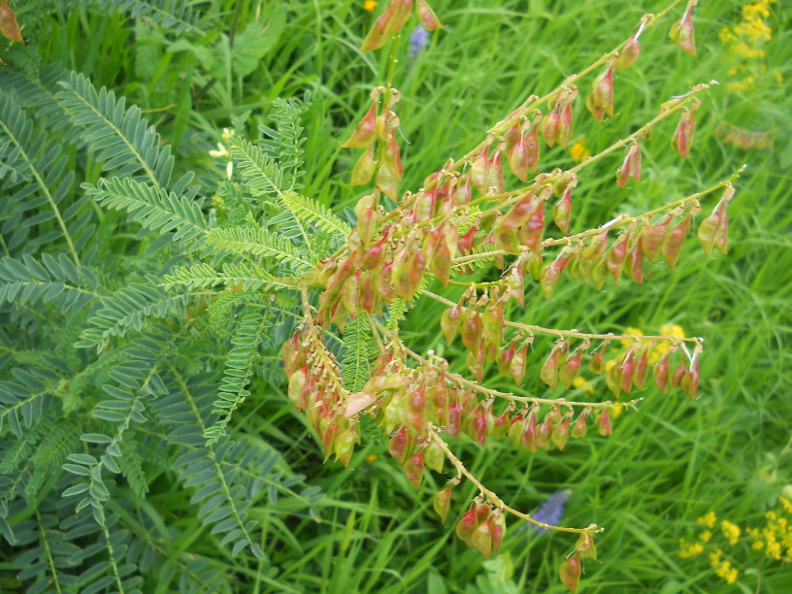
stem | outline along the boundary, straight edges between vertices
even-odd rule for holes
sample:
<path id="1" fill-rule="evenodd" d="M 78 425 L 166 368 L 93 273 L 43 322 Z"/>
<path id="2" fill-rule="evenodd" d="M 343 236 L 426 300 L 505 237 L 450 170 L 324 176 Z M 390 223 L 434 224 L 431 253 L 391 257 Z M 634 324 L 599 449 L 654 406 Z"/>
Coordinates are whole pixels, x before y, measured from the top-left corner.
<path id="1" fill-rule="evenodd" d="M 439 434 L 439 429 L 431 424 L 428 433 L 429 437 L 438 445 L 458 472 L 468 478 L 487 498 L 493 505 L 506 511 L 513 515 L 545 529 L 569 533 L 586 534 L 598 533 L 604 531 L 604 528 L 599 528 L 596 524 L 592 523 L 588 527 L 579 529 L 562 527 L 552 525 L 536 520 L 527 514 L 514 509 L 507 505 L 493 492 L 488 489 L 474 476 L 468 471 L 462 463 L 450 450 Z"/>

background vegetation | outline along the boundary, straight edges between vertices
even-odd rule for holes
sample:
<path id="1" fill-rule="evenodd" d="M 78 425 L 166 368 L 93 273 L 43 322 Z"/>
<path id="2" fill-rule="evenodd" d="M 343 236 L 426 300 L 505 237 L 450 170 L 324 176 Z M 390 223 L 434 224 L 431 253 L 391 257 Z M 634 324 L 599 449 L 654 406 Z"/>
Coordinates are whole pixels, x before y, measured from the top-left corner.
<path id="1" fill-rule="evenodd" d="M 696 12 L 697 59 L 687 56 L 666 39 L 668 21 L 643 35 L 640 61 L 615 79 L 617 116 L 600 125 L 577 104 L 575 136 L 593 154 L 650 119 L 663 101 L 711 78 L 722 83 L 703 96 L 693 154 L 686 162 L 675 156 L 667 143 L 675 124 L 663 123 L 644 147 L 645 181 L 629 192 L 613 184 L 614 161 L 604 160 L 585 176 L 575 195 L 579 230 L 609 220 L 619 212 L 641 212 L 710 186 L 748 162 L 730 209 L 731 254 L 708 262 L 699 246 L 689 241 L 675 273 L 659 265 L 643 288 L 626 282 L 598 293 L 591 287 L 562 283 L 551 303 L 534 294 L 519 321 L 560 328 L 655 331 L 667 323 L 706 338 L 700 395 L 696 402 L 649 388 L 639 409 L 619 416 L 613 437 L 575 440 L 564 453 L 514 451 L 509 443 L 460 448 L 471 469 L 515 508 L 532 510 L 557 489 L 572 488 L 563 523 L 577 526 L 594 522 L 607 528 L 597 540 L 601 563 L 588 563 L 582 584 L 585 592 L 721 593 L 758 591 L 788 593 L 792 577 L 790 561 L 759 561 L 745 534 L 734 547 L 724 546 L 740 575 L 732 585 L 715 575 L 706 557 L 680 559 L 679 539 L 696 540 L 697 518 L 710 511 L 743 527 L 760 526 L 792 477 L 792 455 L 781 457 L 792 423 L 790 200 L 792 39 L 788 3 L 767 4 L 771 39 L 758 39 L 766 55 L 750 58 L 721 30 L 744 22 L 743 0 L 703 0 Z M 355 50 L 373 18 L 362 2 L 334 0 L 286 3 L 245 0 L 195 3 L 179 22 L 136 15 L 137 4 L 52 3 L 32 0 L 12 5 L 31 43 L 0 52 L 3 61 L 29 75 L 53 63 L 82 74 L 139 106 L 177 153 L 176 180 L 187 170 L 199 171 L 200 194 L 212 197 L 227 162 L 209 155 L 227 126 L 255 139 L 269 119 L 275 97 L 311 97 L 304 117 L 306 174 L 303 191 L 343 216 L 363 192 L 347 185 L 353 156 L 338 147 L 363 112 L 371 86 L 383 82 L 385 53 L 360 54 Z M 485 592 L 562 592 L 555 570 L 572 543 L 562 535 L 538 535 L 511 523 L 499 560 L 485 563 L 439 523 L 431 510 L 432 479 L 415 493 L 374 432 L 346 470 L 338 463 L 321 464 L 321 455 L 273 374 L 264 366 L 232 424 L 234 439 L 273 446 L 292 469 L 325 494 L 317 506 L 319 522 L 298 506 L 259 497 L 248 511 L 263 525 L 263 561 L 246 551 L 233 558 L 196 519 L 196 507 L 170 467 L 169 450 L 155 450 L 142 462 L 149 491 L 145 499 L 130 493 L 129 523 L 144 515 L 151 523 L 142 526 L 171 563 L 199 559 L 217 592 Z M 659 11 L 665 4 L 599 0 L 576 2 L 546 0 L 453 2 L 439 0 L 432 5 L 448 28 L 434 33 L 415 56 L 405 39 L 394 84 L 403 92 L 399 115 L 408 144 L 403 151 L 407 188 L 418 188 L 424 176 L 477 143 L 487 127 L 533 92 L 547 91 L 624 39 L 644 12 Z M 149 245 L 119 223 L 121 214 L 103 214 L 101 254 L 121 269 L 134 268 Z M 415 350 L 444 350 L 437 303 L 423 299 L 408 314 L 405 333 Z M 0 551 L 1 591 L 24 591 L 13 564 L 20 551 L 4 542 Z M 85 159 L 71 149 L 69 167 L 79 172 L 71 191 L 79 197 L 79 181 L 96 181 L 102 169 L 91 152 Z M 143 592 L 178 591 L 179 576 L 165 581 L 152 572 L 144 574 Z M 537 355 L 530 360 L 523 391 L 542 396 Z M 543 155 L 544 166 L 570 165 L 572 156 L 558 148 Z M 12 527 L 35 513 L 34 501 L 8 519 Z M 474 492 L 469 487 L 453 501 L 458 513 Z M 6 369 L 26 363 L 10 352 L 1 359 Z M 606 398 L 606 386 L 595 384 L 596 396 Z M 0 76 L 0 92 L 8 85 L 8 71 Z M 537 353 L 550 350 L 538 340 Z"/>

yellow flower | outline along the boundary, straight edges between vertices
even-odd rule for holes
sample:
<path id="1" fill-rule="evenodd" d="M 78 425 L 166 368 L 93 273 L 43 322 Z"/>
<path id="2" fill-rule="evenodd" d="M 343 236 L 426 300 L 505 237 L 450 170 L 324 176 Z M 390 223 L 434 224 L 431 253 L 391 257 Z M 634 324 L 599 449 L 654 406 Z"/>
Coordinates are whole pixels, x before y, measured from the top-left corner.
<path id="1" fill-rule="evenodd" d="M 594 393 L 594 387 L 587 381 L 583 377 L 577 376 L 573 381 L 573 385 L 574 387 L 583 389 L 584 392 L 590 393 Z"/>
<path id="2" fill-rule="evenodd" d="M 368 456 L 367 456 L 365 460 L 368 462 L 372 462 L 376 460 L 377 459 L 377 455 L 376 454 L 372 454 Z"/>
<path id="3" fill-rule="evenodd" d="M 716 571 L 716 574 L 730 584 L 735 583 L 738 573 L 737 569 L 732 567 L 730 561 L 724 561 L 720 565 Z"/>
<path id="4" fill-rule="evenodd" d="M 780 502 L 782 506 L 787 513 L 792 513 L 792 504 L 789 500 L 784 497 L 780 497 Z"/>
<path id="5" fill-rule="evenodd" d="M 614 366 L 616 365 L 616 360 L 610 360 L 605 362 L 605 370 L 608 371 Z"/>
<path id="6" fill-rule="evenodd" d="M 378 4 L 377 0 L 365 0 L 363 4 L 364 9 L 370 12 L 374 11 Z"/>
<path id="7" fill-rule="evenodd" d="M 709 555 L 711 566 L 714 567 L 718 566 L 720 564 L 723 553 L 721 549 L 717 549 Z"/>
<path id="8" fill-rule="evenodd" d="M 739 538 L 741 532 L 739 527 L 732 523 L 726 520 L 721 523 L 721 528 L 723 532 L 724 536 L 729 542 L 732 545 L 736 544 Z"/>
<path id="9" fill-rule="evenodd" d="M 716 515 L 714 511 L 710 511 L 704 516 L 698 518 L 697 522 L 705 525 L 711 529 L 715 526 L 717 519 Z"/>
<path id="10" fill-rule="evenodd" d="M 697 556 L 703 552 L 703 546 L 699 543 L 687 543 L 684 539 L 680 539 L 680 550 L 679 554 L 680 558 L 689 558 Z"/>
<path id="11" fill-rule="evenodd" d="M 629 327 L 625 330 L 624 334 L 630 336 L 635 336 L 640 337 L 645 335 L 642 330 L 635 328 Z M 632 341 L 626 340 L 622 340 L 623 347 L 629 347 L 632 343 Z"/>
<path id="12" fill-rule="evenodd" d="M 699 539 L 706 543 L 707 542 L 709 542 L 712 536 L 712 532 L 709 530 L 705 531 L 699 535 Z"/>
<path id="13" fill-rule="evenodd" d="M 623 405 L 620 404 L 613 407 L 611 412 L 612 414 L 613 419 L 617 419 L 622 413 L 624 409 Z"/>
<path id="14" fill-rule="evenodd" d="M 581 139 L 572 146 L 570 150 L 570 154 L 574 161 L 579 162 L 583 161 L 586 157 L 590 156 L 590 152 L 585 146 L 585 140 Z"/>

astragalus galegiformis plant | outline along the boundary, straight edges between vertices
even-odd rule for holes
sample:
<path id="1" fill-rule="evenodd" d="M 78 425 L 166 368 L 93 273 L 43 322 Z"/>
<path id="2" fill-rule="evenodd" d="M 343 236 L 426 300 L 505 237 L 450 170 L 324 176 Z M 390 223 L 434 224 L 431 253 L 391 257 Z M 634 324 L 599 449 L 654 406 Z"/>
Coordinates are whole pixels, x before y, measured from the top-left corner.
<path id="1" fill-rule="evenodd" d="M 612 432 L 614 407 L 634 408 L 640 400 L 596 402 L 514 395 L 485 386 L 496 371 L 521 385 L 535 334 L 548 334 L 558 339 L 533 370 L 552 389 L 571 387 L 584 364 L 590 374 L 603 375 L 615 398 L 647 389 L 648 375 L 663 393 L 679 388 L 693 399 L 698 387 L 702 339 L 586 333 L 509 321 L 529 292 L 551 298 L 563 274 L 601 289 L 610 277 L 644 283 L 644 261 L 675 266 L 703 197 L 722 190 L 722 197 L 697 228 L 706 253 L 726 252 L 727 208 L 736 176 L 637 216 L 622 215 L 586 231 L 570 234 L 575 189 L 589 164 L 610 158 L 620 188 L 641 182 L 641 144 L 668 141 L 682 159 L 690 155 L 700 97 L 713 82 L 704 82 L 661 104 L 655 119 L 569 170 L 540 171 L 540 145 L 569 147 L 576 104 L 582 103 L 598 121 L 615 115 L 614 71 L 628 69 L 640 56 L 640 37 L 681 3 L 641 19 L 630 39 L 541 97 L 530 96 L 462 157 L 441 162 L 420 188 L 401 189 L 399 91 L 391 86 L 402 31 L 414 12 L 426 30 L 443 28 L 426 1 L 392 0 L 378 18 L 360 50 L 390 49 L 388 80 L 372 89 L 370 106 L 343 147 L 360 150 L 350 184 L 370 188 L 347 219 L 302 194 L 302 100 L 277 100 L 262 143 L 243 138 L 240 121 L 226 131 L 215 155 L 230 164 L 209 203 L 191 172 L 173 181 L 174 156 L 137 109 L 81 76 L 49 67 L 34 79 L 4 72 L 0 106 L 0 175 L 7 198 L 0 207 L 5 257 L 0 264 L 4 379 L 0 384 L 4 433 L 0 527 L 9 542 L 27 547 L 16 563 L 35 591 L 138 592 L 144 577 L 155 573 L 210 588 L 212 574 L 197 556 L 171 560 L 147 533 L 160 518 L 140 520 L 128 510 L 145 495 L 150 477 L 144 467 L 165 445 L 178 453 L 168 465 L 190 490 L 203 525 L 235 556 L 245 549 L 262 560 L 261 530 L 246 509 L 261 497 L 292 499 L 290 509 L 316 513 L 317 488 L 293 489 L 306 478 L 290 472 L 269 448 L 231 437 L 236 410 L 245 402 L 254 375 L 278 383 L 281 357 L 291 401 L 302 412 L 326 455 L 349 465 L 369 418 L 389 440 L 389 450 L 417 490 L 427 468 L 442 474 L 448 460 L 452 476 L 433 504 L 444 522 L 452 502 L 454 485 L 467 478 L 481 491 L 457 524 L 456 535 L 487 557 L 498 553 L 510 514 L 542 528 L 576 534 L 575 548 L 559 570 L 562 583 L 576 593 L 584 558 L 596 558 L 594 536 L 602 528 L 551 526 L 513 508 L 470 473 L 448 444 L 464 436 L 484 447 L 489 439 L 510 439 L 516 448 L 564 450 L 568 437 L 583 439 L 590 424 L 604 437 Z M 451 373 L 448 361 L 432 352 L 415 353 L 400 335 L 400 324 L 420 298 L 437 300 L 448 306 L 439 323 L 448 343 L 462 342 L 469 374 Z M 112 274 L 102 251 L 121 214 L 140 229 L 135 238 L 158 235 L 124 275 Z M 76 191 L 65 148 L 92 152 L 104 175 Z M 668 36 L 695 56 L 691 0 Z M 68 130 L 60 144 L 48 144 L 45 129 Z M 495 280 L 480 282 L 482 269 L 498 270 Z M 507 190 L 504 165 L 519 182 Z M 650 370 L 650 354 L 663 351 Z M 673 134 L 664 120 L 677 122 Z"/>

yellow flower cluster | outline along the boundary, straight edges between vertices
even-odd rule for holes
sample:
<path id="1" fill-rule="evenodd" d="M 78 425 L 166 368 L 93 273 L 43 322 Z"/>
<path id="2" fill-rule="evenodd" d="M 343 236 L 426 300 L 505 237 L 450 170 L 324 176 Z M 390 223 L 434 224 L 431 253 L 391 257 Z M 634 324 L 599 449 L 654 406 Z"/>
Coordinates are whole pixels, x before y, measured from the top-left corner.
<path id="1" fill-rule="evenodd" d="M 731 584 L 736 581 L 738 574 L 738 570 L 732 566 L 731 562 L 727 560 L 722 561 L 721 558 L 723 554 L 722 549 L 717 549 L 715 552 L 710 554 L 710 559 L 711 565 L 716 571 L 716 575 L 724 579 L 727 583 Z"/>
<path id="2" fill-rule="evenodd" d="M 590 156 L 590 151 L 586 148 L 584 139 L 581 139 L 573 145 L 570 149 L 570 155 L 575 162 L 582 162 L 586 157 Z"/>
<path id="3" fill-rule="evenodd" d="M 684 539 L 680 539 L 680 549 L 679 556 L 682 558 L 690 558 L 695 557 L 702 553 L 704 550 L 703 546 L 699 543 L 687 543 Z"/>
<path id="4" fill-rule="evenodd" d="M 792 523 L 785 517 L 771 510 L 766 515 L 767 523 L 761 530 L 757 528 L 746 530 L 752 541 L 752 549 L 763 552 L 769 557 L 778 560 L 783 559 L 789 562 L 792 557 Z M 781 497 L 780 502 L 785 512 L 792 514 L 792 504 L 788 499 Z"/>
<path id="5" fill-rule="evenodd" d="M 739 527 L 732 523 L 727 520 L 724 520 L 721 525 L 724 536 L 729 542 L 732 545 L 736 544 L 738 540 L 741 533 Z"/>
<path id="6" fill-rule="evenodd" d="M 728 71 L 730 76 L 741 76 L 741 82 L 729 82 L 728 89 L 732 92 L 742 92 L 757 88 L 753 85 L 766 70 L 766 64 L 760 61 L 765 58 L 766 54 L 762 46 L 772 38 L 772 29 L 765 23 L 764 19 L 770 16 L 769 5 L 773 4 L 776 0 L 758 0 L 754 3 L 745 5 L 742 10 L 743 21 L 731 27 L 722 28 L 719 35 L 722 42 L 728 49 L 728 57 L 734 62 L 734 66 Z M 777 80 L 780 73 L 776 73 Z"/>

